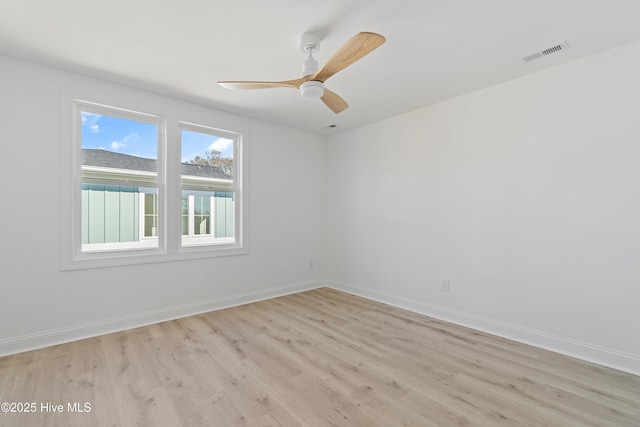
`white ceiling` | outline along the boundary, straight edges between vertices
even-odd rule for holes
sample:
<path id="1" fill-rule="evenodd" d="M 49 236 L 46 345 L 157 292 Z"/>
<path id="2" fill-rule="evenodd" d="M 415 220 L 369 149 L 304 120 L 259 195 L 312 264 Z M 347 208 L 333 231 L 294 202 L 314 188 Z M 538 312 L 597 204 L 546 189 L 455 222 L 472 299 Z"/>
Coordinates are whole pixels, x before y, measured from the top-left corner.
<path id="1" fill-rule="evenodd" d="M 1 0 L 0 5 L 0 53 L 98 77 L 279 124 L 320 134 L 334 133 L 376 121 L 632 41 L 640 40 L 640 0 L 291 0 L 102 0 Z M 327 81 L 327 86 L 346 100 L 351 108 L 336 116 L 319 101 L 303 100 L 295 90 L 283 88 L 232 92 L 215 84 L 219 80 L 287 80 L 299 77 L 304 56 L 299 49 L 299 36 L 306 31 L 316 31 L 322 37 L 321 48 L 316 57 L 321 64 L 348 39 L 360 31 L 374 31 L 387 37 L 387 43 Z M 519 58 L 567 39 L 571 47 L 567 50 L 526 64 Z"/>

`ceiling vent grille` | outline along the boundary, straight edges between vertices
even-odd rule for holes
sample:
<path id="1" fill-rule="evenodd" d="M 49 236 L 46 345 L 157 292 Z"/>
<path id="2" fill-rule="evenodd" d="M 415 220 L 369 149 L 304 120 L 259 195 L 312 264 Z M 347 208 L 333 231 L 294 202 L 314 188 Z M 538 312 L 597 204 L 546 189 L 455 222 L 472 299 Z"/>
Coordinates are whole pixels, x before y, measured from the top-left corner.
<path id="1" fill-rule="evenodd" d="M 521 59 L 522 62 L 527 63 L 541 58 L 549 55 L 557 53 L 563 50 L 565 50 L 569 47 L 567 41 L 563 41 L 563 42 L 536 52 L 526 56 Z"/>

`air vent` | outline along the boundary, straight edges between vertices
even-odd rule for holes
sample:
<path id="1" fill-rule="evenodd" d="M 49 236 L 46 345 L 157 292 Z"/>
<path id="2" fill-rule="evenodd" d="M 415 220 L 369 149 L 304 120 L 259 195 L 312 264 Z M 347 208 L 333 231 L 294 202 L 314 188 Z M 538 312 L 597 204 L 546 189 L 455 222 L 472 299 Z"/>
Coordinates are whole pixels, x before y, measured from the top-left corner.
<path id="1" fill-rule="evenodd" d="M 522 58 L 522 62 L 527 63 L 558 52 L 565 50 L 569 47 L 567 41 L 563 41 L 563 42 L 555 45 L 533 53 Z"/>

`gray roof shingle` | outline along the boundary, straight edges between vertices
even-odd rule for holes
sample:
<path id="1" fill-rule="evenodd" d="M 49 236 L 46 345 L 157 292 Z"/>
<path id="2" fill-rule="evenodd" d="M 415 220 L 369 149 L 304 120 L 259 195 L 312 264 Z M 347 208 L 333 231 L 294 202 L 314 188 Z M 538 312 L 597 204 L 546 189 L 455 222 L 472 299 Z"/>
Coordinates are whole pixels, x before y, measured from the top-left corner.
<path id="1" fill-rule="evenodd" d="M 113 152 L 101 149 L 82 149 L 82 165 L 110 168 L 151 172 L 157 171 L 157 160 L 145 158 Z M 181 165 L 181 174 L 186 175 L 213 178 L 230 179 L 233 177 L 225 174 L 221 169 L 211 166 L 206 166 L 183 163 Z"/>

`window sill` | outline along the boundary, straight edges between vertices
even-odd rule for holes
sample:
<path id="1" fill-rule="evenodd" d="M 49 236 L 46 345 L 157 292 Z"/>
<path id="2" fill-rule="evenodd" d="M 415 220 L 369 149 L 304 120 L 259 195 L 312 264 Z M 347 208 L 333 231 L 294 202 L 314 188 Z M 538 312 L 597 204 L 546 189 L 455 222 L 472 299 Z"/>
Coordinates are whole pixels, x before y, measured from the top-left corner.
<path id="1" fill-rule="evenodd" d="M 248 254 L 248 248 L 238 247 L 230 245 L 220 245 L 218 246 L 196 246 L 181 248 L 180 252 L 169 254 L 156 249 L 151 250 L 147 249 L 120 251 L 107 254 L 103 252 L 82 254 L 69 261 L 60 260 L 60 271 L 67 271 L 100 268 L 159 263 L 221 257 L 245 255 Z"/>

